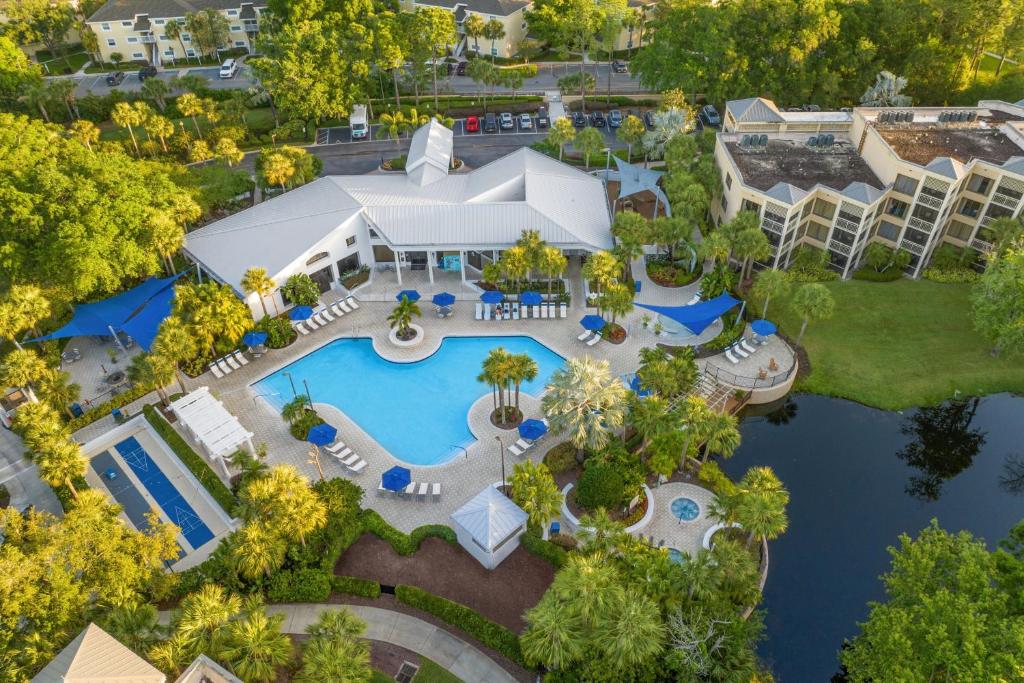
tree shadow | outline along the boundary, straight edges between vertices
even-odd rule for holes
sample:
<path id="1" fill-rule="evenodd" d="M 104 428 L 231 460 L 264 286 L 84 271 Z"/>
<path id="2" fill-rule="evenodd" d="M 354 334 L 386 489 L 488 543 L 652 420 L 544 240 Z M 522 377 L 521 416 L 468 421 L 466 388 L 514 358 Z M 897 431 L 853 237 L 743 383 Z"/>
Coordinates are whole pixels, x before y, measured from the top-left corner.
<path id="1" fill-rule="evenodd" d="M 999 483 L 1001 488 L 1008 493 L 1012 495 L 1019 495 L 1024 494 L 1024 455 L 1018 453 L 1016 454 L 1007 454 L 1006 459 L 1003 464 L 1003 471 L 999 478 Z"/>
<path id="2" fill-rule="evenodd" d="M 935 501 L 941 496 L 943 483 L 969 467 L 985 442 L 985 433 L 970 427 L 981 399 L 974 398 L 964 401 L 952 401 L 939 406 L 918 409 L 904 421 L 900 428 L 902 434 L 915 438 L 895 455 L 920 473 L 911 476 L 905 488 L 908 495 L 923 501 Z"/>

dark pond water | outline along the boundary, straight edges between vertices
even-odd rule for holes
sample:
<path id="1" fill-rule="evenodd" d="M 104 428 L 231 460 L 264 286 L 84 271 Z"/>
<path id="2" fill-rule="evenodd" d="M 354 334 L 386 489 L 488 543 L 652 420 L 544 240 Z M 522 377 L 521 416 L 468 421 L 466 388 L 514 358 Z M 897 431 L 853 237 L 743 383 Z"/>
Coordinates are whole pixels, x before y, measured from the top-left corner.
<path id="1" fill-rule="evenodd" d="M 993 547 L 1024 514 L 1024 397 L 1001 395 L 892 414 L 849 402 L 810 395 L 791 396 L 781 408 L 767 415 L 747 415 L 742 424 L 743 445 L 722 468 L 736 478 L 752 465 L 771 465 L 791 492 L 789 531 L 770 546 L 771 562 L 764 598 L 767 638 L 760 652 L 782 683 L 826 682 L 838 669 L 837 653 L 844 640 L 858 633 L 856 623 L 867 618 L 867 601 L 885 597 L 878 576 L 889 568 L 888 546 L 895 544 L 901 531 L 915 535 L 935 517 L 946 530 L 969 530 Z"/>

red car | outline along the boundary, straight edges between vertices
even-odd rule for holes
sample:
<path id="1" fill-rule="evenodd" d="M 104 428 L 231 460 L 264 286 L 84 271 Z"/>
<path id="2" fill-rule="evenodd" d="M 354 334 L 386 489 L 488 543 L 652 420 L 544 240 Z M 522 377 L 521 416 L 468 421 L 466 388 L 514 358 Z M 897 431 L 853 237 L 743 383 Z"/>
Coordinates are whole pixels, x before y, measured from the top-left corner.
<path id="1" fill-rule="evenodd" d="M 480 128 L 479 118 L 475 116 L 468 116 L 465 121 L 465 132 L 479 132 Z"/>

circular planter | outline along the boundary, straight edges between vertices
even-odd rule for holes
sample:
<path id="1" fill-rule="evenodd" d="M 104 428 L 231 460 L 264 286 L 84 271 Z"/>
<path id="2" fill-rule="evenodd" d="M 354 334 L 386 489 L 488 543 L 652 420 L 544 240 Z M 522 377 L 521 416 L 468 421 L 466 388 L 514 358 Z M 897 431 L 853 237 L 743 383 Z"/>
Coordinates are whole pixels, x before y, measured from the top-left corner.
<path id="1" fill-rule="evenodd" d="M 389 341 L 395 346 L 402 348 L 408 348 L 415 347 L 422 343 L 424 336 L 424 331 L 422 327 L 416 324 L 410 324 L 409 327 L 416 333 L 414 337 L 408 340 L 402 340 L 397 337 L 397 329 L 392 328 L 389 334 Z"/>
<path id="2" fill-rule="evenodd" d="M 702 539 L 702 547 L 709 550 L 711 549 L 711 539 L 715 533 L 726 528 L 741 528 L 741 525 L 737 523 L 728 524 L 722 523 L 717 523 L 708 529 L 705 533 Z"/>
<path id="3" fill-rule="evenodd" d="M 638 532 L 645 528 L 651 521 L 654 515 L 654 503 L 653 494 L 650 488 L 644 483 L 643 489 L 648 501 L 647 510 L 642 518 L 637 522 L 625 529 L 627 533 L 633 534 Z M 567 505 L 568 495 L 575 484 L 569 482 L 562 490 L 562 499 L 561 508 L 562 516 L 571 527 L 575 530 L 579 530 L 581 527 L 579 519 L 572 514 Z"/>

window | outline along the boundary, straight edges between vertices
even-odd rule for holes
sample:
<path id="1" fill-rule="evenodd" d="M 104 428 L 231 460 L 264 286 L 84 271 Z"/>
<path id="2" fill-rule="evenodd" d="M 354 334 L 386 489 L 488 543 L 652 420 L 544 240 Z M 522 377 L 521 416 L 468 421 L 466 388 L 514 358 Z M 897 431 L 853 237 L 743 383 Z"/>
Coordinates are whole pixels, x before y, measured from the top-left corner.
<path id="1" fill-rule="evenodd" d="M 904 233 L 904 238 L 917 245 L 924 246 L 928 240 L 928 234 L 924 232 L 910 228 Z"/>
<path id="2" fill-rule="evenodd" d="M 353 235 L 353 236 L 348 237 L 346 240 L 346 246 L 349 247 L 355 245 L 357 237 Z"/>
<path id="3" fill-rule="evenodd" d="M 107 45 L 110 47 L 116 47 L 116 40 L 113 38 L 107 38 Z"/>
<path id="4" fill-rule="evenodd" d="M 237 9 L 228 9 L 227 11 L 227 15 L 231 17 L 233 17 L 238 16 L 239 12 Z"/>
<path id="5" fill-rule="evenodd" d="M 235 41 L 234 42 L 234 46 L 237 47 L 246 47 L 246 42 L 243 40 L 237 40 Z"/>
<path id="6" fill-rule="evenodd" d="M 132 54 L 132 58 L 135 59 L 143 59 L 145 55 L 141 52 L 133 52 Z"/>
<path id="7" fill-rule="evenodd" d="M 105 32 L 109 32 L 111 30 L 111 26 L 110 23 L 105 22 L 100 24 L 101 30 Z"/>
<path id="8" fill-rule="evenodd" d="M 824 242 L 830 230 L 826 227 L 813 222 L 812 222 L 808 224 L 807 232 L 807 236 L 815 239 L 820 242 Z"/>
<path id="9" fill-rule="evenodd" d="M 497 56 L 498 54 L 498 52 L 497 47 L 492 47 L 491 50 L 491 55 L 493 56 Z"/>
<path id="10" fill-rule="evenodd" d="M 982 205 L 979 202 L 965 198 L 962 202 L 958 210 L 959 213 L 970 217 L 977 217 L 980 211 Z"/>
<path id="11" fill-rule="evenodd" d="M 891 198 L 886 212 L 890 215 L 894 216 L 898 218 L 903 218 L 906 214 L 909 205 L 905 202 L 894 198 Z"/>
<path id="12" fill-rule="evenodd" d="M 920 219 L 932 224 L 934 224 L 938 216 L 938 212 L 920 204 L 916 204 L 913 211 L 912 216 Z"/>
<path id="13" fill-rule="evenodd" d="M 154 19 L 152 24 L 159 26 L 163 26 L 165 23 L 165 19 Z"/>
<path id="14" fill-rule="evenodd" d="M 130 28 L 134 25 L 132 21 L 121 21 L 120 23 L 122 27 Z"/>
<path id="15" fill-rule="evenodd" d="M 167 42 L 168 40 L 167 36 L 163 34 L 162 34 L 158 36 L 158 40 L 163 42 Z"/>
<path id="16" fill-rule="evenodd" d="M 954 220 L 950 222 L 947 234 L 952 237 L 963 240 L 968 240 L 973 229 L 972 227 L 959 221 Z"/>
<path id="17" fill-rule="evenodd" d="M 724 212 L 728 209 L 728 202 L 727 197 L 724 193 L 721 198 L 721 206 Z"/>
<path id="18" fill-rule="evenodd" d="M 337 269 L 340 277 L 344 277 L 348 274 L 358 270 L 360 267 L 360 260 L 358 252 L 337 261 Z"/>
<path id="19" fill-rule="evenodd" d="M 231 25 L 230 27 L 230 31 L 234 32 L 238 32 L 242 31 L 242 27 L 239 25 Z"/>
<path id="20" fill-rule="evenodd" d="M 192 48 L 187 48 L 186 51 L 186 55 L 189 57 L 196 57 L 196 51 Z"/>
<path id="21" fill-rule="evenodd" d="M 726 175 L 725 184 L 727 189 L 731 189 L 732 183 L 731 174 L 727 173 Z"/>
<path id="22" fill-rule="evenodd" d="M 913 196 L 916 192 L 918 184 L 918 181 L 912 178 L 902 175 L 897 175 L 893 188 L 896 191 L 906 195 Z"/>
<path id="23" fill-rule="evenodd" d="M 191 41 L 191 35 L 188 33 L 181 33 L 180 36 L 181 41 L 185 42 L 186 43 L 190 43 Z"/>
<path id="24" fill-rule="evenodd" d="M 138 43 L 139 41 L 138 37 L 132 36 L 128 36 L 126 39 L 127 43 L 132 44 Z"/>
<path id="25" fill-rule="evenodd" d="M 825 219 L 831 221 L 837 208 L 835 204 L 819 198 L 815 202 L 812 210 L 815 215 Z"/>
<path id="26" fill-rule="evenodd" d="M 968 181 L 967 188 L 969 191 L 988 196 L 987 195 L 992 183 L 991 179 L 977 174 L 973 174 Z"/>
<path id="27" fill-rule="evenodd" d="M 747 199 L 744 199 L 741 204 L 740 211 L 751 211 L 755 213 L 760 213 L 761 206 L 757 203 Z"/>
<path id="28" fill-rule="evenodd" d="M 166 57 L 173 58 L 174 56 L 174 50 L 172 49 L 168 49 L 164 50 L 163 55 Z"/>

